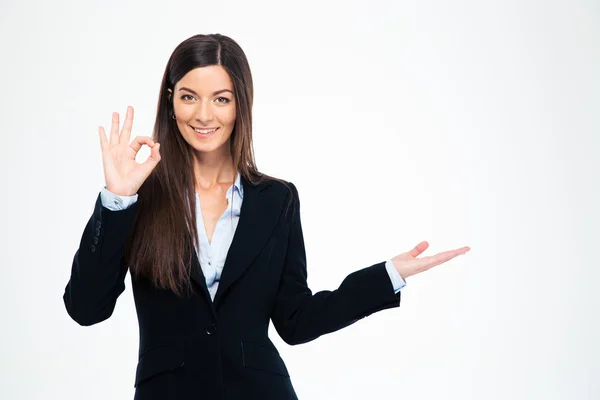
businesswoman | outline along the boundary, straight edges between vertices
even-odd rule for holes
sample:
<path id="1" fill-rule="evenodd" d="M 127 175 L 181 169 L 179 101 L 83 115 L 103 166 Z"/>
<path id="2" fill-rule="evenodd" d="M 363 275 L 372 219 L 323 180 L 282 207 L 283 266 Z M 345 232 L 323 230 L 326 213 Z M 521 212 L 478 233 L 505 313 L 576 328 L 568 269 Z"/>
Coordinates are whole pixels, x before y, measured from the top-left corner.
<path id="1" fill-rule="evenodd" d="M 350 273 L 336 290 L 312 293 L 307 284 L 307 269 L 298 191 L 293 183 L 260 173 L 256 168 L 252 148 L 252 119 L 253 83 L 247 59 L 236 42 L 222 34 L 196 35 L 179 44 L 170 57 L 161 84 L 153 136 L 130 139 L 134 110 L 129 106 L 121 131 L 118 112 L 113 114 L 109 138 L 101 126 L 99 132 L 106 185 L 96 199 L 94 211 L 85 227 L 64 294 L 67 313 L 80 325 L 93 325 L 109 318 L 124 287 L 125 273 L 130 272 L 140 331 L 139 360 L 134 380 L 136 400 L 165 399 L 297 399 L 286 365 L 267 335 L 270 320 L 283 340 L 290 345 L 302 344 L 345 327 L 377 311 L 400 306 L 400 292 L 406 278 L 468 252 L 468 246 L 417 259 L 429 245 L 424 241 L 408 252 Z M 141 165 L 134 159 L 143 144 L 151 148 L 151 156 Z"/>

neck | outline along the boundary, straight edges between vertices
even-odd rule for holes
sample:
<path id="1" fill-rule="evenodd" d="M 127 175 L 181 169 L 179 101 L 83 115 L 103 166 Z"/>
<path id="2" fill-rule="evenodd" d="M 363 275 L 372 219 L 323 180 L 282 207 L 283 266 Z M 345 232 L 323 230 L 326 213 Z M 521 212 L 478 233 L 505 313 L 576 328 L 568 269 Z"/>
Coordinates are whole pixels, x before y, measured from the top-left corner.
<path id="1" fill-rule="evenodd" d="M 224 155 L 219 155 L 207 153 L 202 153 L 204 154 L 197 155 L 194 166 L 194 170 L 197 186 L 205 190 L 209 190 L 217 185 L 225 183 L 231 183 L 233 178 L 235 180 L 233 161 L 230 154 Z"/>

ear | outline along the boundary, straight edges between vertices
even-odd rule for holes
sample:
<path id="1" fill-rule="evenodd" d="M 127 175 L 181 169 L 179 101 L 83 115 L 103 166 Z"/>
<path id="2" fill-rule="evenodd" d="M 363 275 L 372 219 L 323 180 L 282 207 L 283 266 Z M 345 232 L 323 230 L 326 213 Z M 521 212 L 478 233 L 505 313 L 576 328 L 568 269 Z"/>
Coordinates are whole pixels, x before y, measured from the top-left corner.
<path id="1" fill-rule="evenodd" d="M 169 88 L 167 89 L 169 93 L 168 93 L 167 97 L 169 101 L 171 100 L 172 90 Z"/>

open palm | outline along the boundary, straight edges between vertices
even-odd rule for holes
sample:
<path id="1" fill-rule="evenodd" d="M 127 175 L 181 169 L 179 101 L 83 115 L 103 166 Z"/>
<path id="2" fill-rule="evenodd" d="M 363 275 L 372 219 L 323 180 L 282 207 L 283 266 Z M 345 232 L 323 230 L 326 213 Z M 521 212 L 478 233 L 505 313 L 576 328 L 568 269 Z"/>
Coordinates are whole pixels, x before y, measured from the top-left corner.
<path id="1" fill-rule="evenodd" d="M 399 255 L 392 258 L 392 262 L 402 278 L 406 278 L 410 276 L 418 274 L 431 268 L 434 266 L 444 263 L 457 256 L 467 253 L 471 248 L 467 246 L 458 249 L 442 252 L 432 256 L 417 258 L 420 255 L 429 247 L 429 243 L 427 241 L 423 241 L 411 250 L 410 251 Z"/>

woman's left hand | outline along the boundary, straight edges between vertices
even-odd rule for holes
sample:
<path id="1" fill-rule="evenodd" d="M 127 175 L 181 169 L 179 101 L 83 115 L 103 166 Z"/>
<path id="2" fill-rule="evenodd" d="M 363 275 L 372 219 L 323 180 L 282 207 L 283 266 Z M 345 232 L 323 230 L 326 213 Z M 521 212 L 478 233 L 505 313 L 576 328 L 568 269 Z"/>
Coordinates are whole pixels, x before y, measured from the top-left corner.
<path id="1" fill-rule="evenodd" d="M 432 256 L 417 258 L 416 257 L 423 253 L 429 246 L 428 241 L 423 241 L 410 251 L 391 258 L 396 269 L 404 280 L 407 278 L 427 270 L 435 266 L 443 263 L 459 255 L 467 253 L 471 248 L 467 246 L 458 249 L 442 252 Z"/>

